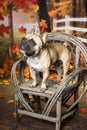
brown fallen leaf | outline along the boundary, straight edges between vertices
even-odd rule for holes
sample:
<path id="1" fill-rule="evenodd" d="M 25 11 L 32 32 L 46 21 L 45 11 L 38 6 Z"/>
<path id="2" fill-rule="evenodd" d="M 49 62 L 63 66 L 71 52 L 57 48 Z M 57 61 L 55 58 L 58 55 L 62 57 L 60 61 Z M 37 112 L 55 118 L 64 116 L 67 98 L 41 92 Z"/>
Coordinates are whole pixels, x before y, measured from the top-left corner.
<path id="1" fill-rule="evenodd" d="M 4 82 L 0 81 L 0 85 L 4 84 L 2 83 Z"/>
<path id="2" fill-rule="evenodd" d="M 16 118 L 17 114 L 16 116 L 16 112 L 13 112 L 13 117 Z M 23 117 L 21 116 L 24 116 L 19 114 L 19 118 Z"/>
<path id="3" fill-rule="evenodd" d="M 16 117 L 16 112 L 13 112 L 13 115 L 15 119 Z"/>
<path id="4" fill-rule="evenodd" d="M 6 103 L 10 104 L 15 102 L 15 100 L 8 100 Z"/>
<path id="5" fill-rule="evenodd" d="M 0 98 L 4 98 L 3 92 L 2 94 L 0 91 Z"/>

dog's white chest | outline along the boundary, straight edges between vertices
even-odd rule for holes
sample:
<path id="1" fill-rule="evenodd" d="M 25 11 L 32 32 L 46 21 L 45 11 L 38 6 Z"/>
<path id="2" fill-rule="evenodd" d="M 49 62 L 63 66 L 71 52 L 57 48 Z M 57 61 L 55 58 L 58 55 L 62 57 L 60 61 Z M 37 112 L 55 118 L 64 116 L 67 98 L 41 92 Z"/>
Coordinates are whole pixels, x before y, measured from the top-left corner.
<path id="1" fill-rule="evenodd" d="M 45 64 L 43 64 L 43 62 L 36 57 L 34 58 L 28 58 L 27 60 L 27 64 L 31 67 L 38 71 L 43 71 L 45 68 Z"/>

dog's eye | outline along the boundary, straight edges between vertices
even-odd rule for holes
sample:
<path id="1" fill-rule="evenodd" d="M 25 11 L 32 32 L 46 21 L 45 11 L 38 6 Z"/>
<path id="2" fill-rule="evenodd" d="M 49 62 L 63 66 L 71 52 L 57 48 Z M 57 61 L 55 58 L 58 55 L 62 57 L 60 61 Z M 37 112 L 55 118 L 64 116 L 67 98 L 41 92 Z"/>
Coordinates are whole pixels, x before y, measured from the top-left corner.
<path id="1" fill-rule="evenodd" d="M 28 42 L 29 46 L 30 46 L 32 47 L 36 45 L 35 41 L 32 39 L 31 38 Z"/>
<path id="2" fill-rule="evenodd" d="M 27 43 L 27 39 L 23 37 L 21 41 L 21 42 L 26 43 Z"/>

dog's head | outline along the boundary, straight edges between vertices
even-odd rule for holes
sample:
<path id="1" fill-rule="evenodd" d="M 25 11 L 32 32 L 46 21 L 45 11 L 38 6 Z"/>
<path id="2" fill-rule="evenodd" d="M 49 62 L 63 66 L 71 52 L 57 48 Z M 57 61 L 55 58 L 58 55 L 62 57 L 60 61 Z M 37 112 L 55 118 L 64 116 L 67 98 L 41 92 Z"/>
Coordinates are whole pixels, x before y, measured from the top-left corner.
<path id="1" fill-rule="evenodd" d="M 44 34 L 40 36 L 35 34 L 35 30 L 31 30 L 29 34 L 28 34 L 23 38 L 22 39 L 20 45 L 20 50 L 24 55 L 25 56 L 37 56 L 42 48 L 44 43 L 46 43 L 47 37 L 47 33 L 44 33 Z"/>

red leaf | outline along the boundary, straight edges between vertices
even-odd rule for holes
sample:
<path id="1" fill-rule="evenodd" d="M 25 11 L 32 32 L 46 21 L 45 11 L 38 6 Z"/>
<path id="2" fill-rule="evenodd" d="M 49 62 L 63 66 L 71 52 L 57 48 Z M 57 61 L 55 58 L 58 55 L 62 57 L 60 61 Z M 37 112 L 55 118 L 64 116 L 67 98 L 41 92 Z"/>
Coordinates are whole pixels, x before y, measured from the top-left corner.
<path id="1" fill-rule="evenodd" d="M 4 33 L 9 34 L 9 26 L 5 26 L 3 23 L 1 26 L 0 24 L 0 36 L 4 37 L 2 36 L 4 36 Z"/>
<path id="2" fill-rule="evenodd" d="M 11 49 L 12 53 L 16 53 L 16 45 L 12 45 Z"/>
<path id="3" fill-rule="evenodd" d="M 35 5 L 36 3 L 37 5 L 37 0 L 14 0 L 14 2 L 17 6 L 21 8 L 25 11 L 29 11 L 30 7 L 30 5 L 31 3 Z"/>
<path id="4" fill-rule="evenodd" d="M 19 34 L 20 32 L 21 34 L 26 33 L 26 27 L 25 29 L 22 25 L 19 29 L 18 27 Z"/>
<path id="5" fill-rule="evenodd" d="M 4 20 L 4 18 L 0 12 L 0 20 Z"/>
<path id="6" fill-rule="evenodd" d="M 33 18 L 35 16 L 31 15 L 30 18 Z"/>
<path id="7" fill-rule="evenodd" d="M 40 23 L 41 31 L 41 33 L 44 33 L 48 27 L 46 21 L 42 19 Z"/>
<path id="8" fill-rule="evenodd" d="M 87 108 L 82 108 L 81 111 L 83 113 L 87 113 Z"/>

